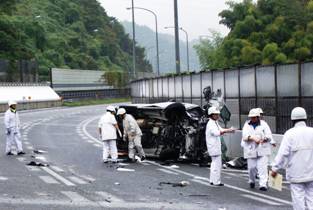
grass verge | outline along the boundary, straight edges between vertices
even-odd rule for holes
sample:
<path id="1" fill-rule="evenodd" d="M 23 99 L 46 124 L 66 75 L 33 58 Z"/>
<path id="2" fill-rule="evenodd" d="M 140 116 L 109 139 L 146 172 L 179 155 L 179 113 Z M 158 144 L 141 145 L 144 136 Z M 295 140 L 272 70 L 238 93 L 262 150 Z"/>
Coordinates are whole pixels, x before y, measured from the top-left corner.
<path id="1" fill-rule="evenodd" d="M 96 105 L 103 104 L 118 103 L 125 102 L 129 102 L 132 100 L 129 98 L 111 98 L 109 99 L 89 99 L 77 101 L 71 101 L 73 102 L 67 101 L 63 102 L 63 106 L 73 107 L 78 106 Z"/>

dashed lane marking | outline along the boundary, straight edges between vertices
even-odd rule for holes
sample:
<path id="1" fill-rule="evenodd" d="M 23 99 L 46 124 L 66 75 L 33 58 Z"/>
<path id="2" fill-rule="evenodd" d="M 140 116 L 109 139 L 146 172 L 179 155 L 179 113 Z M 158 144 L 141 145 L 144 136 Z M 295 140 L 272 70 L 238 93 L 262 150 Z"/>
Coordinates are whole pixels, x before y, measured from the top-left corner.
<path id="1" fill-rule="evenodd" d="M 45 183 L 50 184 L 61 184 L 59 182 L 50 176 L 39 176 L 39 178 L 45 182 Z"/>
<path id="2" fill-rule="evenodd" d="M 27 146 L 26 148 L 29 150 L 33 150 L 34 149 L 33 146 Z"/>
<path id="3" fill-rule="evenodd" d="M 23 162 L 27 159 L 23 157 L 22 157 L 18 157 L 17 160 L 21 162 Z"/>
<path id="4" fill-rule="evenodd" d="M 158 168 L 157 170 L 161 171 L 165 173 L 175 175 L 180 175 L 177 173 L 166 169 Z"/>
<path id="5" fill-rule="evenodd" d="M 28 166 L 27 164 L 26 168 L 30 171 L 41 171 L 40 168 L 39 168 L 36 166 Z"/>
<path id="6" fill-rule="evenodd" d="M 271 205 L 277 206 L 281 206 L 281 204 L 276 202 L 261 198 L 246 194 L 241 194 L 242 197 L 249 198 L 249 199 L 257 201 Z"/>
<path id="7" fill-rule="evenodd" d="M 64 170 L 56 166 L 51 166 L 49 167 L 58 172 L 64 172 Z"/>
<path id="8" fill-rule="evenodd" d="M 242 188 L 227 184 L 224 184 L 225 187 L 232 189 L 249 194 L 254 195 L 258 197 L 261 197 L 275 201 L 285 204 L 290 205 L 292 205 L 292 202 L 286 200 L 271 196 L 266 195 L 259 193 L 253 192 Z M 197 177 L 201 177 L 178 169 L 175 169 L 164 166 L 161 165 L 152 161 L 146 161 L 154 165 L 158 166 L 162 168 L 165 168 L 172 171 L 189 176 L 193 178 Z M 210 184 L 206 182 L 199 180 L 192 180 L 207 186 L 210 186 Z M 204 180 L 208 178 L 203 177 L 203 181 Z"/>
<path id="9" fill-rule="evenodd" d="M 87 182 L 79 178 L 74 176 L 71 176 L 67 178 L 74 182 L 78 184 L 87 184 Z"/>
<path id="10" fill-rule="evenodd" d="M 0 181 L 7 181 L 9 179 L 6 177 L 0 176 Z"/>
<path id="11" fill-rule="evenodd" d="M 55 178 L 63 183 L 68 186 L 76 186 L 75 184 L 66 179 L 55 172 L 49 168 L 47 167 L 42 167 L 42 171 L 43 170 Z"/>

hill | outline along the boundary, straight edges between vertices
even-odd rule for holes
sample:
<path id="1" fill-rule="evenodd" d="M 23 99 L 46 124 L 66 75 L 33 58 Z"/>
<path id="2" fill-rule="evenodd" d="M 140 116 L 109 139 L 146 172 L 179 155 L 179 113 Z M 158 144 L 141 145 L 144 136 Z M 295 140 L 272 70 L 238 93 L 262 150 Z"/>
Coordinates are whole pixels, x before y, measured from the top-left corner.
<path id="1" fill-rule="evenodd" d="M 245 0 L 239 3 L 228 1 L 229 8 L 220 12 L 221 22 L 231 30 L 228 36 L 222 39 L 218 36 L 211 42 L 207 42 L 201 43 L 202 47 L 198 45 L 198 52 L 202 58 L 201 64 L 203 68 L 225 68 L 235 66 L 258 64 L 264 64 L 285 63 L 309 60 L 313 59 L 313 0 L 258 0 L 257 2 L 250 0 Z"/>
<path id="2" fill-rule="evenodd" d="M 160 67 L 160 72 L 164 74 L 165 73 L 171 73 L 176 71 L 175 60 L 175 40 L 174 36 L 166 34 L 159 33 L 159 45 Z M 141 46 L 145 48 L 146 50 L 147 59 L 149 60 L 153 67 L 153 71 L 156 72 L 157 68 L 156 49 L 155 31 L 151 30 L 149 27 L 144 26 L 136 25 L 136 42 Z M 194 49 L 193 50 L 193 45 L 198 42 L 195 40 L 193 41 L 189 41 L 189 47 L 190 67 L 191 71 L 199 71 L 199 64 L 198 57 Z M 186 42 L 180 40 L 181 71 L 187 71 L 187 59 Z M 127 21 L 122 22 L 125 29 L 126 33 L 129 33 L 132 38 L 132 23 Z M 180 39 L 183 40 L 185 39 L 185 34 L 181 33 L 180 35 Z M 167 29 L 172 30 L 174 35 L 174 29 Z"/>
<path id="3" fill-rule="evenodd" d="M 124 31 L 123 26 L 114 18 L 107 15 L 105 11 L 96 0 L 22 0 L 2 0 L 0 3 L 0 59 L 15 60 L 37 60 L 39 67 L 39 73 L 41 80 L 48 80 L 48 71 L 50 67 L 85 69 L 99 69 L 105 71 L 118 71 L 123 72 L 132 71 L 132 41 Z M 137 54 L 137 71 L 151 71 L 152 67 L 145 58 L 145 53 L 143 48 L 137 46 L 136 50 Z M 17 70 L 13 66 L 12 70 Z"/>

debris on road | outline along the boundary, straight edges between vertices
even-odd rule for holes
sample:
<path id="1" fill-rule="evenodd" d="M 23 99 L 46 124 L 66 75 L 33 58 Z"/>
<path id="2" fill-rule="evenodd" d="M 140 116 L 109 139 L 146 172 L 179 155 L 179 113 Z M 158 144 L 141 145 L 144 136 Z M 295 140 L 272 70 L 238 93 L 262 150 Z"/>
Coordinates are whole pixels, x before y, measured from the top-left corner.
<path id="1" fill-rule="evenodd" d="M 247 169 L 247 160 L 242 157 L 237 157 L 232 160 L 227 162 L 226 165 L 229 167 L 237 169 Z"/>
<path id="2" fill-rule="evenodd" d="M 118 182 L 113 183 L 116 185 L 120 185 L 120 183 Z"/>
<path id="3" fill-rule="evenodd" d="M 176 169 L 180 167 L 176 165 L 172 165 L 168 167 L 171 168 Z"/>
<path id="4" fill-rule="evenodd" d="M 42 154 L 47 153 L 47 151 L 41 150 L 33 150 L 33 153 L 38 154 Z"/>
<path id="5" fill-rule="evenodd" d="M 34 166 L 43 167 L 47 167 L 50 165 L 48 164 L 43 163 L 32 161 L 27 164 L 25 165 Z"/>
<path id="6" fill-rule="evenodd" d="M 160 181 L 159 186 L 165 185 L 163 184 L 172 185 L 172 187 L 184 187 L 190 185 L 190 182 L 186 181 L 182 181 L 177 183 L 167 182 L 161 182 Z"/>
<path id="7" fill-rule="evenodd" d="M 117 171 L 128 172 L 133 172 L 136 170 L 132 169 L 124 168 L 119 167 L 118 166 Z"/>

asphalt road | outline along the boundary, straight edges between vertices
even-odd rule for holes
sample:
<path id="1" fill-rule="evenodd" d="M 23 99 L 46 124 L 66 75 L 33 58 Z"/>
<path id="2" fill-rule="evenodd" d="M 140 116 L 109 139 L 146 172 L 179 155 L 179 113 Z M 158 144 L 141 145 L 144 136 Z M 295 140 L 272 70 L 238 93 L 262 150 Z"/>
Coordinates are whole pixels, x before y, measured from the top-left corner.
<path id="1" fill-rule="evenodd" d="M 284 182 L 283 192 L 272 190 L 263 193 L 257 189 L 250 190 L 247 181 L 247 172 L 229 169 L 224 169 L 222 175 L 225 187 L 213 187 L 208 184 L 209 168 L 199 167 L 195 164 L 174 164 L 178 167 L 161 165 L 157 160 L 148 160 L 141 163 L 121 164 L 119 170 L 115 165 L 105 164 L 101 162 L 102 152 L 101 142 L 97 138 L 97 123 L 99 118 L 104 111 L 104 106 L 89 106 L 76 108 L 60 108 L 21 112 L 20 116 L 22 123 L 22 140 L 26 155 L 22 156 L 8 156 L 4 155 L 5 139 L 3 121 L 3 115 L 0 115 L 0 210 L 25 209 L 33 210 L 42 209 L 158 209 L 182 209 L 199 210 L 203 209 L 216 210 L 241 210 L 262 209 L 266 210 L 291 209 L 291 201 L 288 183 Z M 168 184 L 159 184 L 164 181 L 174 183 L 187 180 L 190 184 L 184 187 L 174 187 Z M 50 165 L 46 167 L 28 166 L 31 161 Z M 35 154 L 33 150 L 43 150 L 43 154 Z"/>

